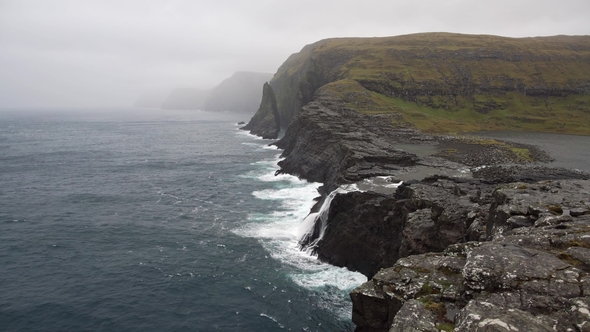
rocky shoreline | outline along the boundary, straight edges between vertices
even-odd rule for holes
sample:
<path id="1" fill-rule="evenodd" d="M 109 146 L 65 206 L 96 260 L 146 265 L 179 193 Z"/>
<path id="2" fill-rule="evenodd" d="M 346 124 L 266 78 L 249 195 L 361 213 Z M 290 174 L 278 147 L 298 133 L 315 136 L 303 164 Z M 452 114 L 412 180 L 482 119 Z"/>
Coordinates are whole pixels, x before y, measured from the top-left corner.
<path id="1" fill-rule="evenodd" d="M 391 267 L 381 270 L 371 279 L 351 293 L 353 304 L 353 320 L 360 331 L 590 331 L 590 305 L 590 209 L 588 205 L 590 182 L 586 180 L 555 180 L 526 184 L 522 182 L 499 185 L 491 193 L 490 209 L 468 212 L 466 221 L 473 219 L 465 242 L 449 245 L 441 252 L 412 255 L 400 259 Z M 412 212 L 407 223 L 429 223 L 419 216 L 432 213 L 432 209 Z M 480 237 L 479 241 L 472 241 L 473 236 Z"/>
<path id="2" fill-rule="evenodd" d="M 313 101 L 302 108 L 276 146 L 284 150 L 278 173 L 288 173 L 311 181 L 322 182 L 321 197 L 311 213 L 316 219 L 314 227 L 300 242 L 302 249 L 311 250 L 323 261 L 364 273 L 370 280 L 352 292 L 353 319 L 358 331 L 506 331 L 526 330 L 590 331 L 590 299 L 588 295 L 590 263 L 590 184 L 588 173 L 527 164 L 533 161 L 549 161 L 549 156 L 534 147 L 507 143 L 493 144 L 472 138 L 426 134 L 416 130 L 393 125 L 396 115 L 366 115 L 349 108 L 328 92 L 319 88 Z M 526 158 L 516 152 L 528 150 Z"/>

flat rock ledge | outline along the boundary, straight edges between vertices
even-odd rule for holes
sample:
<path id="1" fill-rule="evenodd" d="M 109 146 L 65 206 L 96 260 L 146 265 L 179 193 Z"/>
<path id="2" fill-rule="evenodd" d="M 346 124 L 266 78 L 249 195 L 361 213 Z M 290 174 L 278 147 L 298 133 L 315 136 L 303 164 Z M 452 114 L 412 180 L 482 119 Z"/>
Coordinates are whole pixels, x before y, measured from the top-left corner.
<path id="1" fill-rule="evenodd" d="M 492 200 L 483 228 L 486 241 L 471 241 L 449 245 L 442 252 L 413 255 L 399 259 L 392 267 L 381 269 L 367 282 L 352 291 L 350 295 L 353 303 L 353 321 L 359 331 L 590 331 L 590 219 L 590 180 L 555 180 L 529 183 L 518 182 L 499 185 L 492 193 Z"/>

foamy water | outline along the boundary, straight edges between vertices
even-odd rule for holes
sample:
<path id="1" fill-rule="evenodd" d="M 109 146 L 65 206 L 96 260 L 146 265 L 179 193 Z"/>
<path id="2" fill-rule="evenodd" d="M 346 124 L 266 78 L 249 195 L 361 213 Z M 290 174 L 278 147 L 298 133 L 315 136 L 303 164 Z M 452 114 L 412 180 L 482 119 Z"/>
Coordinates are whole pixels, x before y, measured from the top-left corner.
<path id="1" fill-rule="evenodd" d="M 301 222 L 317 195 L 317 186 L 286 175 L 274 177 L 279 153 L 269 142 L 235 129 L 235 123 L 242 115 L 163 111 L 155 115 L 123 111 L 83 113 L 74 110 L 61 112 L 0 112 L 0 196 L 0 264 L 4 270 L 0 277 L 0 331 L 278 331 L 353 331 L 347 289 L 359 283 L 348 271 L 320 263 L 296 247 Z"/>
<path id="2" fill-rule="evenodd" d="M 322 185 L 318 183 L 311 183 L 288 174 L 274 175 L 278 168 L 277 163 L 280 159 L 278 152 L 273 158 L 256 162 L 257 170 L 242 176 L 251 178 L 255 178 L 259 181 L 272 184 L 272 189 L 266 189 L 252 192 L 253 196 L 260 200 L 266 201 L 275 206 L 273 213 L 251 213 L 242 227 L 233 231 L 240 236 L 256 238 L 269 253 L 271 257 L 292 267 L 289 278 L 298 285 L 306 289 L 316 291 L 321 296 L 326 308 L 330 308 L 341 317 L 350 318 L 352 307 L 347 293 L 367 280 L 366 277 L 360 273 L 323 263 L 307 252 L 301 251 L 298 246 L 298 241 L 313 225 L 314 214 L 308 215 L 310 210 L 315 203 L 314 198 L 319 196 L 317 189 Z M 265 141 L 257 143 L 260 149 L 269 149 Z M 342 188 L 339 192 L 358 190 L 355 186 L 348 188 Z"/>

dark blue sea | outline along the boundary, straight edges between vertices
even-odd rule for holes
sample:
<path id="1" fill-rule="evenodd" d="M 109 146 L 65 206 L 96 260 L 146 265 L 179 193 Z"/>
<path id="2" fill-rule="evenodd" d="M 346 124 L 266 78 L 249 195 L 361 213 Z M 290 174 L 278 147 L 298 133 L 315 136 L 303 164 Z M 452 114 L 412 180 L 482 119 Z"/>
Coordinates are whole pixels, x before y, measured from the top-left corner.
<path id="1" fill-rule="evenodd" d="M 307 230 L 301 223 L 314 202 L 319 184 L 306 182 L 287 175 L 274 176 L 280 151 L 267 146 L 270 141 L 262 140 L 237 129 L 236 121 L 249 121 L 249 115 L 215 114 L 196 111 L 69 110 L 19 111 L 4 110 L 0 115 L 0 331 L 349 331 L 353 329 L 348 291 L 366 280 L 362 275 L 320 263 L 315 258 L 297 249 L 297 239 Z"/>

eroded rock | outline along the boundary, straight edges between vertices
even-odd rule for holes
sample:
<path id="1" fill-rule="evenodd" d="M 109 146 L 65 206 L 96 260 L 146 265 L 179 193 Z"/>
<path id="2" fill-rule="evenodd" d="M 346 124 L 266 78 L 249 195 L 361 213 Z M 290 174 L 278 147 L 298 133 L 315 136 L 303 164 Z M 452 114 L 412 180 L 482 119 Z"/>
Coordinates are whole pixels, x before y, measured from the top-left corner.
<path id="1" fill-rule="evenodd" d="M 415 302 L 427 303 L 435 317 L 434 324 L 458 331 L 585 331 L 589 329 L 590 277 L 590 216 L 581 216 L 568 223 L 541 227 L 522 227 L 500 234 L 486 242 L 468 242 L 449 246 L 444 252 L 415 255 L 401 258 L 390 268 L 383 269 L 362 286 L 385 298 L 393 298 L 397 301 L 388 301 L 387 320 L 392 321 L 391 331 L 404 331 L 404 329 L 393 329 L 393 322 L 397 320 L 404 321 L 409 314 L 401 311 L 408 302 L 414 313 L 420 313 L 423 308 L 416 308 Z M 357 311 L 355 323 L 362 328 L 362 312 Z M 431 315 L 426 315 L 426 322 L 432 322 Z M 357 303 L 352 295 L 354 309 Z"/>

